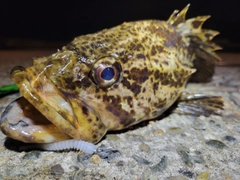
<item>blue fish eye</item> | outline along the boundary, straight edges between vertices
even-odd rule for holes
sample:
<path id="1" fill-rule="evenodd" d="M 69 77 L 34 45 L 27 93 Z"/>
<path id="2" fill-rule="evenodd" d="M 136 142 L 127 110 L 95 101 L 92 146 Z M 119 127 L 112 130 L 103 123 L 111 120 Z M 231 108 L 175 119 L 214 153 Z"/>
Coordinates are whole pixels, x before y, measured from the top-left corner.
<path id="1" fill-rule="evenodd" d="M 108 67 L 104 69 L 101 74 L 101 78 L 105 80 L 111 80 L 115 75 L 114 69 L 110 67 Z"/>

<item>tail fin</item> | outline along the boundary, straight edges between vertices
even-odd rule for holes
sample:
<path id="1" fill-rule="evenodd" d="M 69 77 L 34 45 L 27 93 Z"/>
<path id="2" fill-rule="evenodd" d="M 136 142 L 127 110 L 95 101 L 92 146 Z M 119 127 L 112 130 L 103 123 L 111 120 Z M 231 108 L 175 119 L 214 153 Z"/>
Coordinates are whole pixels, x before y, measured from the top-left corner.
<path id="1" fill-rule="evenodd" d="M 198 70 L 191 77 L 190 81 L 198 82 L 202 82 L 210 80 L 214 73 L 214 67 L 216 63 L 222 59 L 214 52 L 222 48 L 211 41 L 219 32 L 211 30 L 203 29 L 202 28 L 203 23 L 211 16 L 200 16 L 186 20 L 186 14 L 188 10 L 190 5 L 187 5 L 183 10 L 179 12 L 176 9 L 169 18 L 168 23 L 176 27 L 177 32 L 179 32 L 189 46 L 190 50 L 194 52 L 194 57 L 193 62 L 194 68 Z"/>

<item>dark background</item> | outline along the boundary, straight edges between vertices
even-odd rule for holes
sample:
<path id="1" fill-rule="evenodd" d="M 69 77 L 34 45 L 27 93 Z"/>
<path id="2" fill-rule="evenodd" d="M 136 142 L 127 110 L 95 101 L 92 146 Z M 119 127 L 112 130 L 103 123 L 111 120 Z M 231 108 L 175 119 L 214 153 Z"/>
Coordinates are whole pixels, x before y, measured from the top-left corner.
<path id="1" fill-rule="evenodd" d="M 209 15 L 213 16 L 205 23 L 204 28 L 209 28 L 220 31 L 222 33 L 214 40 L 224 47 L 224 51 L 236 52 L 240 50 L 240 0 L 224 0 L 226 1 L 217 0 L 145 0 L 99 1 L 95 0 L 79 1 L 21 1 L 15 1 L 7 0 L 0 3 L 0 49 L 27 48 L 46 48 L 53 47 L 59 48 L 66 43 L 70 42 L 75 36 L 91 33 L 107 28 L 118 25 L 125 21 L 129 21 L 147 19 L 155 19 L 166 20 L 175 9 L 181 10 L 189 3 L 191 3 L 190 9 L 187 15 L 188 18 L 200 15 Z"/>

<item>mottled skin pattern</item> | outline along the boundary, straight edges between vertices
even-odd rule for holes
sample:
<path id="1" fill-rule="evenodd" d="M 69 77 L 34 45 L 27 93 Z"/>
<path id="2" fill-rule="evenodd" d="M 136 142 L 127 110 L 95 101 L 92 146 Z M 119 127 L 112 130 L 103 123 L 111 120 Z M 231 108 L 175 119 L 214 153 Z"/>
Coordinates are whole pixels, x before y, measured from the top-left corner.
<path id="1" fill-rule="evenodd" d="M 187 59 L 191 58 L 187 48 L 182 42 L 182 38 L 170 25 L 163 21 L 141 21 L 137 22 L 125 23 L 117 27 L 94 34 L 78 37 L 74 41 L 64 48 L 64 50 L 71 50 L 77 58 L 78 63 L 74 62 L 74 69 L 86 69 L 86 73 L 80 72 L 83 79 L 79 80 L 79 78 L 76 74 L 68 77 L 60 77 L 59 82 L 62 78 L 64 86 L 78 94 L 85 102 L 90 104 L 97 114 L 101 112 L 109 112 L 100 116 L 103 123 L 111 130 L 121 129 L 140 121 L 156 117 L 169 107 L 176 99 L 184 86 L 189 76 L 193 71 L 188 66 L 183 66 L 179 59 Z M 88 75 L 92 68 L 93 63 L 97 61 L 105 61 L 109 59 L 113 59 L 114 63 L 118 63 L 121 67 L 121 75 L 114 85 L 106 89 L 94 85 Z M 70 86 L 65 85 L 66 81 Z"/>
<path id="2" fill-rule="evenodd" d="M 50 121 L 59 129 L 63 131 L 73 138 L 87 141 L 97 143 L 108 130 L 119 130 L 144 120 L 155 118 L 161 114 L 173 104 L 183 91 L 188 80 L 195 71 L 193 67 L 193 62 L 195 55 L 186 37 L 179 33 L 173 23 L 164 21 L 152 20 L 141 21 L 124 23 L 116 27 L 98 32 L 98 33 L 77 37 L 72 42 L 56 53 L 48 57 L 39 58 L 34 60 L 34 65 L 25 69 L 17 68 L 13 69 L 12 74 L 12 78 L 19 87 L 23 96 L 32 104 Z M 119 74 L 109 83 L 97 81 L 95 75 L 97 68 L 101 65 L 114 67 Z M 43 142 L 43 140 L 39 141 L 36 135 L 31 142 Z M 4 130 L 5 133 L 11 136 L 11 134 Z M 26 143 L 29 139 L 23 138 Z"/>

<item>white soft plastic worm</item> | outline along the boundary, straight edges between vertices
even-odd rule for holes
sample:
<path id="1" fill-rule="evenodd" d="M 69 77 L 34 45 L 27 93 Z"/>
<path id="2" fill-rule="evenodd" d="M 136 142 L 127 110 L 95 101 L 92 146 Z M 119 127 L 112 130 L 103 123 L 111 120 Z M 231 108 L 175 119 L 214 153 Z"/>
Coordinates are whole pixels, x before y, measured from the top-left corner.
<path id="1" fill-rule="evenodd" d="M 57 151 L 71 149 L 79 150 L 84 152 L 88 154 L 93 154 L 96 150 L 96 146 L 93 144 L 85 141 L 72 139 L 70 140 L 68 140 L 56 142 L 51 143 L 35 144 L 23 146 L 19 149 L 22 150 L 40 149 L 50 151 Z"/>

